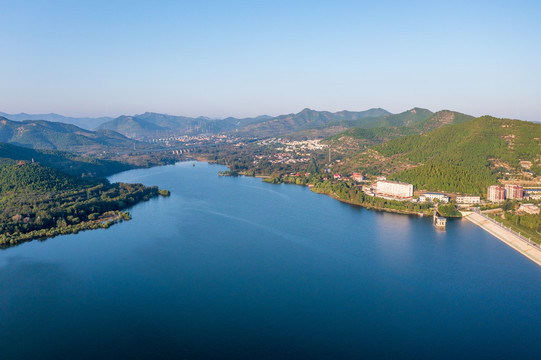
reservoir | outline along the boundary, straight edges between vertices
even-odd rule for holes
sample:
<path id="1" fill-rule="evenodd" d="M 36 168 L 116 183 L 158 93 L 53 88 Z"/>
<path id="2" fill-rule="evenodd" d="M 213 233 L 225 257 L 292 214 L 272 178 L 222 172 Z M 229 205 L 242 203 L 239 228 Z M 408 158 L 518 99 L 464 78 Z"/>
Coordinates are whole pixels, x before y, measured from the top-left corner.
<path id="1" fill-rule="evenodd" d="M 300 186 L 267 184 L 256 178 L 217 176 L 226 167 L 197 162 L 186 162 L 168 166 L 128 171 L 111 177 L 110 181 L 139 182 L 172 191 L 170 197 L 152 199 L 129 209 L 134 219 L 103 229 L 31 242 L 0 251 L 0 359 L 118 358 L 133 359 L 165 358 L 180 359 L 273 359 L 296 358 L 321 359 L 395 358 L 418 359 L 538 359 L 541 352 L 541 268 L 467 220 L 448 220 L 446 231 L 437 231 L 431 219 L 373 211 L 345 204 Z"/>

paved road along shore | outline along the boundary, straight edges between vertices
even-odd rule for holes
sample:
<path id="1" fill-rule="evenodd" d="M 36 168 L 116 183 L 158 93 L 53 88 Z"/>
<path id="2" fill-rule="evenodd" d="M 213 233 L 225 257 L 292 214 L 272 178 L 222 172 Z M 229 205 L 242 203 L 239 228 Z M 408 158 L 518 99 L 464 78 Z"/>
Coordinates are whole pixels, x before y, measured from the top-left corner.
<path id="1" fill-rule="evenodd" d="M 541 250 L 531 245 L 520 239 L 518 235 L 486 218 L 480 214 L 473 212 L 464 212 L 462 215 L 475 224 L 481 227 L 511 247 L 539 265 L 541 266 Z"/>

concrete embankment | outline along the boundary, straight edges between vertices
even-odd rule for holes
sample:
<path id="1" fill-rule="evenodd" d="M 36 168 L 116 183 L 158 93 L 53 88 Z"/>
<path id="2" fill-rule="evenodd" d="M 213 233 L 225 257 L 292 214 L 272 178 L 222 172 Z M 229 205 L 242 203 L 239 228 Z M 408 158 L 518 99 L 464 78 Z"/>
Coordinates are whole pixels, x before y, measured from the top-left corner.
<path id="1" fill-rule="evenodd" d="M 534 262 L 541 266 L 541 249 L 534 247 L 523 240 L 514 232 L 505 228 L 480 214 L 473 212 L 462 212 L 463 216 L 475 224 L 479 226 L 494 236 Z"/>

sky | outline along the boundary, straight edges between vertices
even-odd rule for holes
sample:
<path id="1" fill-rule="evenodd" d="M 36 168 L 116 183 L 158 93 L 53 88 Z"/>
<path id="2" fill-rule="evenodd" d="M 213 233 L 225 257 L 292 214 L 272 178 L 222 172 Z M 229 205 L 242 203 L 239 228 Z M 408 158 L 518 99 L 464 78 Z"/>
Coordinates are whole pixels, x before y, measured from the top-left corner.
<path id="1" fill-rule="evenodd" d="M 188 116 L 237 117 L 294 113 L 306 108 L 331 111 L 349 110 L 356 111 L 377 107 L 396 113 L 417 107 L 433 110 L 449 109 L 477 116 L 485 115 L 541 121 L 541 1 L 375 1 L 293 1 L 234 1 L 116 1 L 86 0 L 10 1 L 0 0 L 0 111 L 8 113 L 58 113 L 70 116 L 113 116 L 142 113 L 148 111 Z"/>

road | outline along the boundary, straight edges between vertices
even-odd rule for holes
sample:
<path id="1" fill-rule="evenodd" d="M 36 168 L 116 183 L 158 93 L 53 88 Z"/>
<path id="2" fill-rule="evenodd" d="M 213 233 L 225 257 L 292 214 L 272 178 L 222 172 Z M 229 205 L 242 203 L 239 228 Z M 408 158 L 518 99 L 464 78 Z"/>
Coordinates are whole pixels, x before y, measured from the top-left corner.
<path id="1" fill-rule="evenodd" d="M 520 253 L 541 266 L 541 250 L 538 245 L 529 244 L 527 239 L 524 239 L 514 232 L 504 227 L 498 223 L 479 213 L 473 212 L 463 212 L 463 216 L 470 221 L 479 226 Z"/>

